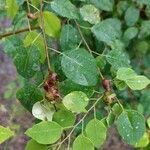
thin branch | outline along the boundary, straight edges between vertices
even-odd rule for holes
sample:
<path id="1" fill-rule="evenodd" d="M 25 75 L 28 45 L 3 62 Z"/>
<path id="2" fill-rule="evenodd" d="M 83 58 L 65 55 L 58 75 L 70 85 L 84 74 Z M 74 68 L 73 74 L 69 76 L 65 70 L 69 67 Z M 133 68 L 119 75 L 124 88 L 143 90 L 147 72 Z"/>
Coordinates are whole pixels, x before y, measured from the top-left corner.
<path id="1" fill-rule="evenodd" d="M 51 67 L 49 57 L 48 48 L 46 38 L 44 26 L 44 22 L 43 13 L 42 8 L 43 10 L 43 0 L 40 0 L 40 13 L 41 23 L 41 27 L 44 41 L 45 49 L 46 56 L 47 60 L 48 66 L 49 71 L 51 71 Z"/>
<path id="2" fill-rule="evenodd" d="M 7 37 L 12 35 L 21 33 L 25 32 L 30 31 L 29 27 L 27 28 L 21 29 L 16 31 L 5 33 L 1 35 L 0 34 L 0 39 Z M 40 27 L 38 26 L 36 27 L 31 27 L 31 31 L 32 30 L 40 29 Z"/>
<path id="3" fill-rule="evenodd" d="M 90 53 L 92 54 L 92 50 L 90 48 L 84 37 L 79 25 L 75 19 L 75 22 L 80 35 L 85 45 Z"/>
<path id="4" fill-rule="evenodd" d="M 75 125 L 68 135 L 66 136 L 68 137 L 64 138 L 64 140 L 60 142 L 58 147 L 57 150 L 59 150 L 60 149 L 62 144 L 71 136 L 77 126 L 83 121 L 84 121 L 84 120 L 88 114 L 96 105 L 99 101 L 100 100 L 102 99 L 103 95 L 101 97 L 97 99 L 95 103 L 89 108 L 86 114 L 82 117 L 80 121 L 76 124 Z"/>

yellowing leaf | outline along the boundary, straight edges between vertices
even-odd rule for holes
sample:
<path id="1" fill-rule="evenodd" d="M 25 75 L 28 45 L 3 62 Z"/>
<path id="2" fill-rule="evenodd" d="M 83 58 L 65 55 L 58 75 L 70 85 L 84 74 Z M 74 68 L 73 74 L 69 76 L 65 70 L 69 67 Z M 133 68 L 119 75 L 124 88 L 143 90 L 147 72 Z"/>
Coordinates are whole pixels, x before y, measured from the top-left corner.
<path id="1" fill-rule="evenodd" d="M 6 128 L 0 125 L 0 144 L 4 142 L 4 141 L 8 139 L 14 135 L 14 132 L 12 131 L 8 128 Z"/>
<path id="2" fill-rule="evenodd" d="M 7 12 L 8 16 L 12 18 L 13 19 L 17 13 L 19 8 L 19 7 L 16 0 L 6 0 L 7 10 Z"/>
<path id="3" fill-rule="evenodd" d="M 39 23 L 42 28 L 42 24 L 44 24 L 45 33 L 50 36 L 53 37 L 58 38 L 60 33 L 61 25 L 61 23 L 58 17 L 53 13 L 48 11 L 44 11 L 43 14 L 43 20 L 40 16 L 39 21 Z"/>

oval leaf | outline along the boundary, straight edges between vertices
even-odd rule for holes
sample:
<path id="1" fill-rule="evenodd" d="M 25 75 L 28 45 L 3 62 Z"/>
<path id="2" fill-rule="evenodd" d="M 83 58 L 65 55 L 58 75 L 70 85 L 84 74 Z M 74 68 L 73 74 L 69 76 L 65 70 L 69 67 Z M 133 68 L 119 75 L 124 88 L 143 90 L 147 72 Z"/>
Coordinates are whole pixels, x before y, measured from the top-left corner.
<path id="1" fill-rule="evenodd" d="M 63 127 L 66 127 L 73 126 L 73 125 L 75 122 L 75 115 L 71 112 L 67 110 L 60 110 L 56 112 L 55 112 L 53 116 L 53 121 L 57 122 L 57 123 Z"/>
<path id="2" fill-rule="evenodd" d="M 86 86 L 93 86 L 97 84 L 98 77 L 97 66 L 95 59 L 84 49 L 77 49 L 79 50 L 74 50 L 66 52 L 63 56 L 61 61 L 62 69 L 65 74 L 69 79 L 78 84 Z"/>
<path id="3" fill-rule="evenodd" d="M 73 150 L 94 150 L 94 146 L 92 142 L 89 140 L 91 139 L 89 139 L 83 135 L 79 135 L 75 140 L 73 144 Z"/>
<path id="4" fill-rule="evenodd" d="M 133 77 L 135 78 L 131 78 L 126 80 L 126 84 L 133 90 L 141 90 L 147 87 L 147 85 L 149 85 L 150 84 L 150 80 L 146 77 L 141 75 L 137 76 Z"/>
<path id="5" fill-rule="evenodd" d="M 31 128 L 30 128 L 24 133 L 36 141 L 41 144 L 51 144 L 55 142 L 61 137 L 62 131 L 62 127 L 58 124 L 55 122 L 48 122 L 44 121 L 35 125 Z"/>
<path id="6" fill-rule="evenodd" d="M 114 19 L 110 18 L 111 19 L 105 19 L 105 20 L 100 22 L 92 27 L 92 31 L 96 37 L 99 41 L 102 41 L 110 45 L 111 45 L 113 41 L 114 41 L 121 36 L 121 23 L 118 19 Z"/>
<path id="7" fill-rule="evenodd" d="M 44 11 L 43 14 L 43 18 L 45 33 L 50 36 L 55 37 L 59 37 L 61 27 L 61 23 L 57 16 L 53 13 L 48 11 Z M 40 17 L 39 20 L 38 20 L 41 27 L 42 27 L 42 20 Z"/>
<path id="8" fill-rule="evenodd" d="M 78 46 L 81 40 L 80 36 L 77 30 L 77 29 L 70 25 L 64 25 L 62 28 L 60 38 L 60 45 L 62 50 L 64 51 L 74 49 Z"/>
<path id="9" fill-rule="evenodd" d="M 127 10 L 125 14 L 125 19 L 126 23 L 128 26 L 132 26 L 135 25 L 136 21 L 137 22 L 139 18 L 139 10 L 133 6 L 130 6 Z"/>
<path id="10" fill-rule="evenodd" d="M 95 147 L 99 147 L 103 144 L 106 139 L 106 136 L 107 130 L 103 123 L 100 121 L 96 119 L 94 119 L 90 121 L 87 125 L 85 131 L 86 129 L 86 134 L 89 139 L 93 142 Z"/>
<path id="11" fill-rule="evenodd" d="M 32 113 L 35 118 L 45 121 L 44 120 L 52 121 L 52 117 L 55 111 L 53 105 L 51 108 L 49 104 L 49 106 L 45 105 L 40 102 L 36 102 L 33 106 L 32 109 Z"/>
<path id="12" fill-rule="evenodd" d="M 64 97 L 63 99 L 63 103 L 64 105 L 67 109 L 73 111 L 71 112 L 76 112 L 78 113 L 87 111 L 85 109 L 85 108 L 88 104 L 89 100 L 85 93 L 84 93 L 80 91 L 75 91 L 73 92 L 72 92 Z"/>
<path id="13" fill-rule="evenodd" d="M 40 54 L 38 48 L 39 47 L 33 46 L 32 46 L 28 48 L 24 48 L 22 47 L 18 48 L 18 51 L 15 57 L 14 58 L 14 63 L 17 69 L 17 72 L 22 76 L 27 79 L 33 77 L 35 74 L 37 70 L 38 72 L 39 68 L 39 64 Z"/>
<path id="14" fill-rule="evenodd" d="M 125 112 L 125 111 L 120 114 L 122 115 L 119 115 L 117 122 L 117 128 L 119 132 L 119 133 L 125 141 L 129 144 L 134 145 L 141 139 L 145 132 L 145 120 L 143 116 L 139 113 L 135 111 L 131 110 L 130 110 Z"/>
<path id="15" fill-rule="evenodd" d="M 28 140 L 27 146 L 26 144 L 25 150 L 47 150 L 47 146 L 45 145 L 40 144 L 35 141 L 32 139 L 29 141 Z"/>

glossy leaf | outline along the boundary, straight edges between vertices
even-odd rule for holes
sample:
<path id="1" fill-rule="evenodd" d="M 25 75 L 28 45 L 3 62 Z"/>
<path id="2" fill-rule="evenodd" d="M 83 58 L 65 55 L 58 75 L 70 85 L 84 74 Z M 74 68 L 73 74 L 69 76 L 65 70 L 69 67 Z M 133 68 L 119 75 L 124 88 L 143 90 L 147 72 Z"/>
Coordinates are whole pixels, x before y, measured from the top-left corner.
<path id="1" fill-rule="evenodd" d="M 73 144 L 73 150 L 84 150 L 82 149 L 90 150 L 94 150 L 94 146 L 92 142 L 89 140 L 91 139 L 89 139 L 83 135 L 79 135 L 75 140 Z"/>
<path id="2" fill-rule="evenodd" d="M 119 133 L 125 141 L 129 144 L 134 145 L 141 139 L 144 134 L 145 130 L 145 121 L 143 116 L 137 112 L 132 110 L 129 110 L 125 112 L 124 110 L 121 114 L 122 115 L 119 115 L 117 122 L 117 128 L 119 132 Z"/>
<path id="3" fill-rule="evenodd" d="M 97 84 L 98 75 L 96 62 L 94 58 L 84 49 L 78 49 L 76 50 L 72 50 L 67 52 L 63 55 L 61 63 L 62 69 L 65 74 L 69 79 L 78 84 L 86 86 L 93 86 Z"/>
<path id="4" fill-rule="evenodd" d="M 14 135 L 14 132 L 12 131 L 8 128 L 6 128 L 0 125 L 0 145 L 2 143 Z"/>
<path id="5" fill-rule="evenodd" d="M 100 22 L 92 27 L 92 31 L 96 37 L 99 41 L 102 41 L 110 45 L 117 39 L 121 36 L 121 24 L 119 20 L 114 18 L 110 18 L 108 19 L 107 19 L 103 21 Z"/>
<path id="6" fill-rule="evenodd" d="M 44 121 L 42 122 L 41 122 L 35 125 L 31 128 L 28 129 L 25 133 L 26 135 L 30 137 L 34 140 L 41 144 L 51 144 L 55 142 L 61 137 L 62 131 L 62 127 L 55 122 L 48 122 Z"/>
<path id="7" fill-rule="evenodd" d="M 80 91 L 76 91 L 72 92 L 64 97 L 63 99 L 63 103 L 65 107 L 69 110 L 73 112 L 81 113 L 82 112 L 86 112 L 86 109 L 85 108 L 88 104 L 89 100 L 85 93 L 84 93 Z"/>
<path id="8" fill-rule="evenodd" d="M 94 119 L 90 121 L 87 125 L 85 131 L 86 129 L 86 136 L 91 140 L 95 147 L 99 147 L 103 144 L 106 139 L 107 130 L 103 123 L 100 121 L 96 119 Z"/>
<path id="9" fill-rule="evenodd" d="M 52 121 L 52 118 L 55 111 L 53 106 L 47 103 L 45 104 L 47 105 L 45 105 L 40 102 L 36 102 L 33 106 L 32 109 L 32 113 L 35 118 L 45 121 L 44 120 Z"/>
<path id="10" fill-rule="evenodd" d="M 79 15 L 76 6 L 75 8 L 75 4 L 74 6 L 69 0 L 53 0 L 55 1 L 51 2 L 51 7 L 55 12 L 61 16 L 66 17 L 70 19 L 78 19 L 79 17 Z"/>
<path id="11" fill-rule="evenodd" d="M 43 14 L 43 20 L 40 16 L 39 21 L 39 23 L 42 28 L 43 24 L 44 24 L 45 33 L 50 36 L 53 37 L 57 38 L 58 36 L 59 38 L 61 26 L 61 23 L 58 17 L 53 13 L 48 11 L 44 11 Z"/>

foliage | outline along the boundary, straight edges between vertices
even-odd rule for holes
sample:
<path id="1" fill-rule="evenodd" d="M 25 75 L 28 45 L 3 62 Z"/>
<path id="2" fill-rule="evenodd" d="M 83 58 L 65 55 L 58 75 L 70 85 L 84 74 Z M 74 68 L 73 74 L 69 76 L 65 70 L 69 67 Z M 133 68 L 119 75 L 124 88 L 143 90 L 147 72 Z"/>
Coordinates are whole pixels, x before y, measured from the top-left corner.
<path id="1" fill-rule="evenodd" d="M 31 138 L 26 145 L 26 150 L 36 150 L 57 149 L 90 150 L 99 149 L 105 141 L 108 134 L 108 128 L 114 124 L 123 140 L 128 144 L 136 148 L 147 147 L 149 143 L 150 119 L 150 94 L 149 89 L 150 79 L 150 71 L 149 67 L 150 61 L 150 0 L 128 0 L 124 1 L 110 0 L 30 0 L 2 0 L 0 12 L 0 44 L 6 54 L 11 57 L 16 67 L 18 74 L 21 78 L 23 84 L 21 88 L 17 90 L 16 96 L 20 103 L 38 119 L 32 127 L 24 133 Z M 10 129 L 0 126 L 0 144 L 15 134 Z M 10 91 L 6 96 L 12 95 Z"/>

